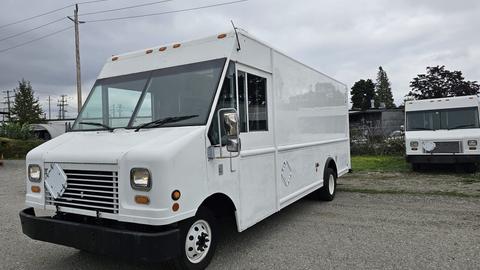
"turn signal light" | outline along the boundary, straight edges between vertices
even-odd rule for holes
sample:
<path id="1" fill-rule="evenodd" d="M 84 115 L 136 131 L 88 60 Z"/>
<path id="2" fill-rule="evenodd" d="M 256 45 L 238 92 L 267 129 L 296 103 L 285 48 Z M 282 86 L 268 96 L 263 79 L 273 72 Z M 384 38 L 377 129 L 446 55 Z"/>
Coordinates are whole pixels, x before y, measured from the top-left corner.
<path id="1" fill-rule="evenodd" d="M 179 204 L 178 203 L 174 203 L 172 206 L 172 210 L 175 212 L 179 210 Z"/>
<path id="2" fill-rule="evenodd" d="M 147 205 L 151 202 L 150 201 L 148 196 L 139 195 L 136 195 L 135 198 L 135 202 L 138 204 L 143 204 Z"/>
<path id="3" fill-rule="evenodd" d="M 40 193 L 41 189 L 39 186 L 31 186 L 31 191 L 34 193 Z"/>

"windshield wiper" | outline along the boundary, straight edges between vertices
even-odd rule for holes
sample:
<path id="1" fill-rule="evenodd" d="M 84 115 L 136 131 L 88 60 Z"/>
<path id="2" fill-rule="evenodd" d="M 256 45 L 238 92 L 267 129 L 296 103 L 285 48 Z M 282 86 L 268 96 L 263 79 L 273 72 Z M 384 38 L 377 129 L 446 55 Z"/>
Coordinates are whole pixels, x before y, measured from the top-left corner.
<path id="1" fill-rule="evenodd" d="M 83 124 L 87 125 L 98 126 L 103 127 L 111 132 L 115 129 L 107 125 L 101 123 L 93 122 L 79 122 L 79 124 Z"/>
<path id="2" fill-rule="evenodd" d="M 145 123 L 140 125 L 136 127 L 134 131 L 137 132 L 141 129 L 144 128 L 150 128 L 159 127 L 165 124 L 170 123 L 177 122 L 185 120 L 192 118 L 198 117 L 200 115 L 188 115 L 184 116 L 168 117 Z"/>
<path id="3" fill-rule="evenodd" d="M 475 127 L 475 125 L 473 124 L 466 124 L 464 125 L 460 125 L 450 128 L 449 129 L 449 130 L 453 129 L 457 129 L 469 127 Z"/>

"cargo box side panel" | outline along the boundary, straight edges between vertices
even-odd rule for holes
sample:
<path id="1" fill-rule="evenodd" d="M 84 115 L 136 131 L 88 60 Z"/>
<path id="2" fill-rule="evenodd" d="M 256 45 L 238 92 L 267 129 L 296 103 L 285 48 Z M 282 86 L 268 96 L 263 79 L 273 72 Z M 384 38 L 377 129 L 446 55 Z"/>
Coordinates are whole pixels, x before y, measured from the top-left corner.
<path id="1" fill-rule="evenodd" d="M 273 71 L 275 107 L 275 131 L 278 150 L 277 168 L 280 170 L 277 179 L 277 189 L 280 209 L 323 185 L 323 173 L 325 163 L 329 157 L 335 160 L 339 174 L 346 172 L 350 168 L 347 91 L 345 85 L 286 56 L 277 52 L 273 52 Z"/>

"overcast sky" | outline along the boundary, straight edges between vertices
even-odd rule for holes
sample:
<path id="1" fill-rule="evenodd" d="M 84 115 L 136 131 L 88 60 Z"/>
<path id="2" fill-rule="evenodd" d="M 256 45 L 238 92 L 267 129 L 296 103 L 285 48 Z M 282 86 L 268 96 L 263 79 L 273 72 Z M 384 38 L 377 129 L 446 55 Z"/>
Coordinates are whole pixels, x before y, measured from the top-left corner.
<path id="1" fill-rule="evenodd" d="M 375 79 L 378 66 L 383 66 L 390 78 L 396 103 L 400 104 L 409 89 L 409 83 L 416 74 L 425 72 L 425 66 L 444 65 L 451 70 L 461 70 L 467 80 L 480 80 L 480 34 L 480 1 L 476 0 L 404 0 L 400 1 L 382 0 L 252 0 L 238 4 L 173 14 L 110 22 L 87 23 L 80 26 L 83 97 L 87 96 L 106 59 L 112 55 L 178 41 L 194 39 L 231 30 L 230 20 L 233 19 L 238 26 L 295 58 L 347 84 L 350 88 L 356 80 L 370 78 Z M 74 44 L 74 33 L 72 29 L 65 32 L 19 48 L 0 53 L 0 90 L 14 89 L 18 81 L 23 78 L 31 81 L 45 111 L 49 108 L 45 100 L 50 95 L 56 100 L 60 94 L 69 94 L 69 117 L 76 111 Z M 1 0 L 0 25 L 2 25 L 68 5 L 75 1 L 45 0 L 40 1 L 22 0 Z M 86 20 L 135 15 L 181 9 L 231 1 L 227 0 L 175 0 L 165 3 L 141 8 L 80 17 Z M 35 27 L 73 13 L 73 7 L 32 20 L 0 29 L 0 39 Z M 34 39 L 71 25 L 70 21 L 64 20 L 8 40 L 0 41 L 0 50 Z M 80 13 L 116 8 L 155 1 L 151 0 L 132 1 L 122 0 L 111 0 L 102 2 L 80 5 Z"/>

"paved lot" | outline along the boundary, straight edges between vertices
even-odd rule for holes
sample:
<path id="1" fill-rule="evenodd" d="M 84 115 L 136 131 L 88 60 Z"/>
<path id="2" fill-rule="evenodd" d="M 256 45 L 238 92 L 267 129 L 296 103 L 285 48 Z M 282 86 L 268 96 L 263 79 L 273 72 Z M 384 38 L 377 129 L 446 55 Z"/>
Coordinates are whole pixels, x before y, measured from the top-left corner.
<path id="1" fill-rule="evenodd" d="M 293 205 L 242 233 L 236 233 L 230 228 L 224 235 L 210 269 L 480 269 L 480 199 L 463 197 L 390 194 L 368 194 L 345 192 L 339 192 L 335 201 L 328 203 L 320 202 L 307 198 Z M 69 248 L 34 241 L 21 234 L 18 216 L 18 211 L 23 208 L 24 192 L 23 176 L 24 171 L 22 162 L 7 162 L 8 168 L 0 167 L 0 269 L 168 269 L 169 266 L 141 264 L 97 256 Z"/>

